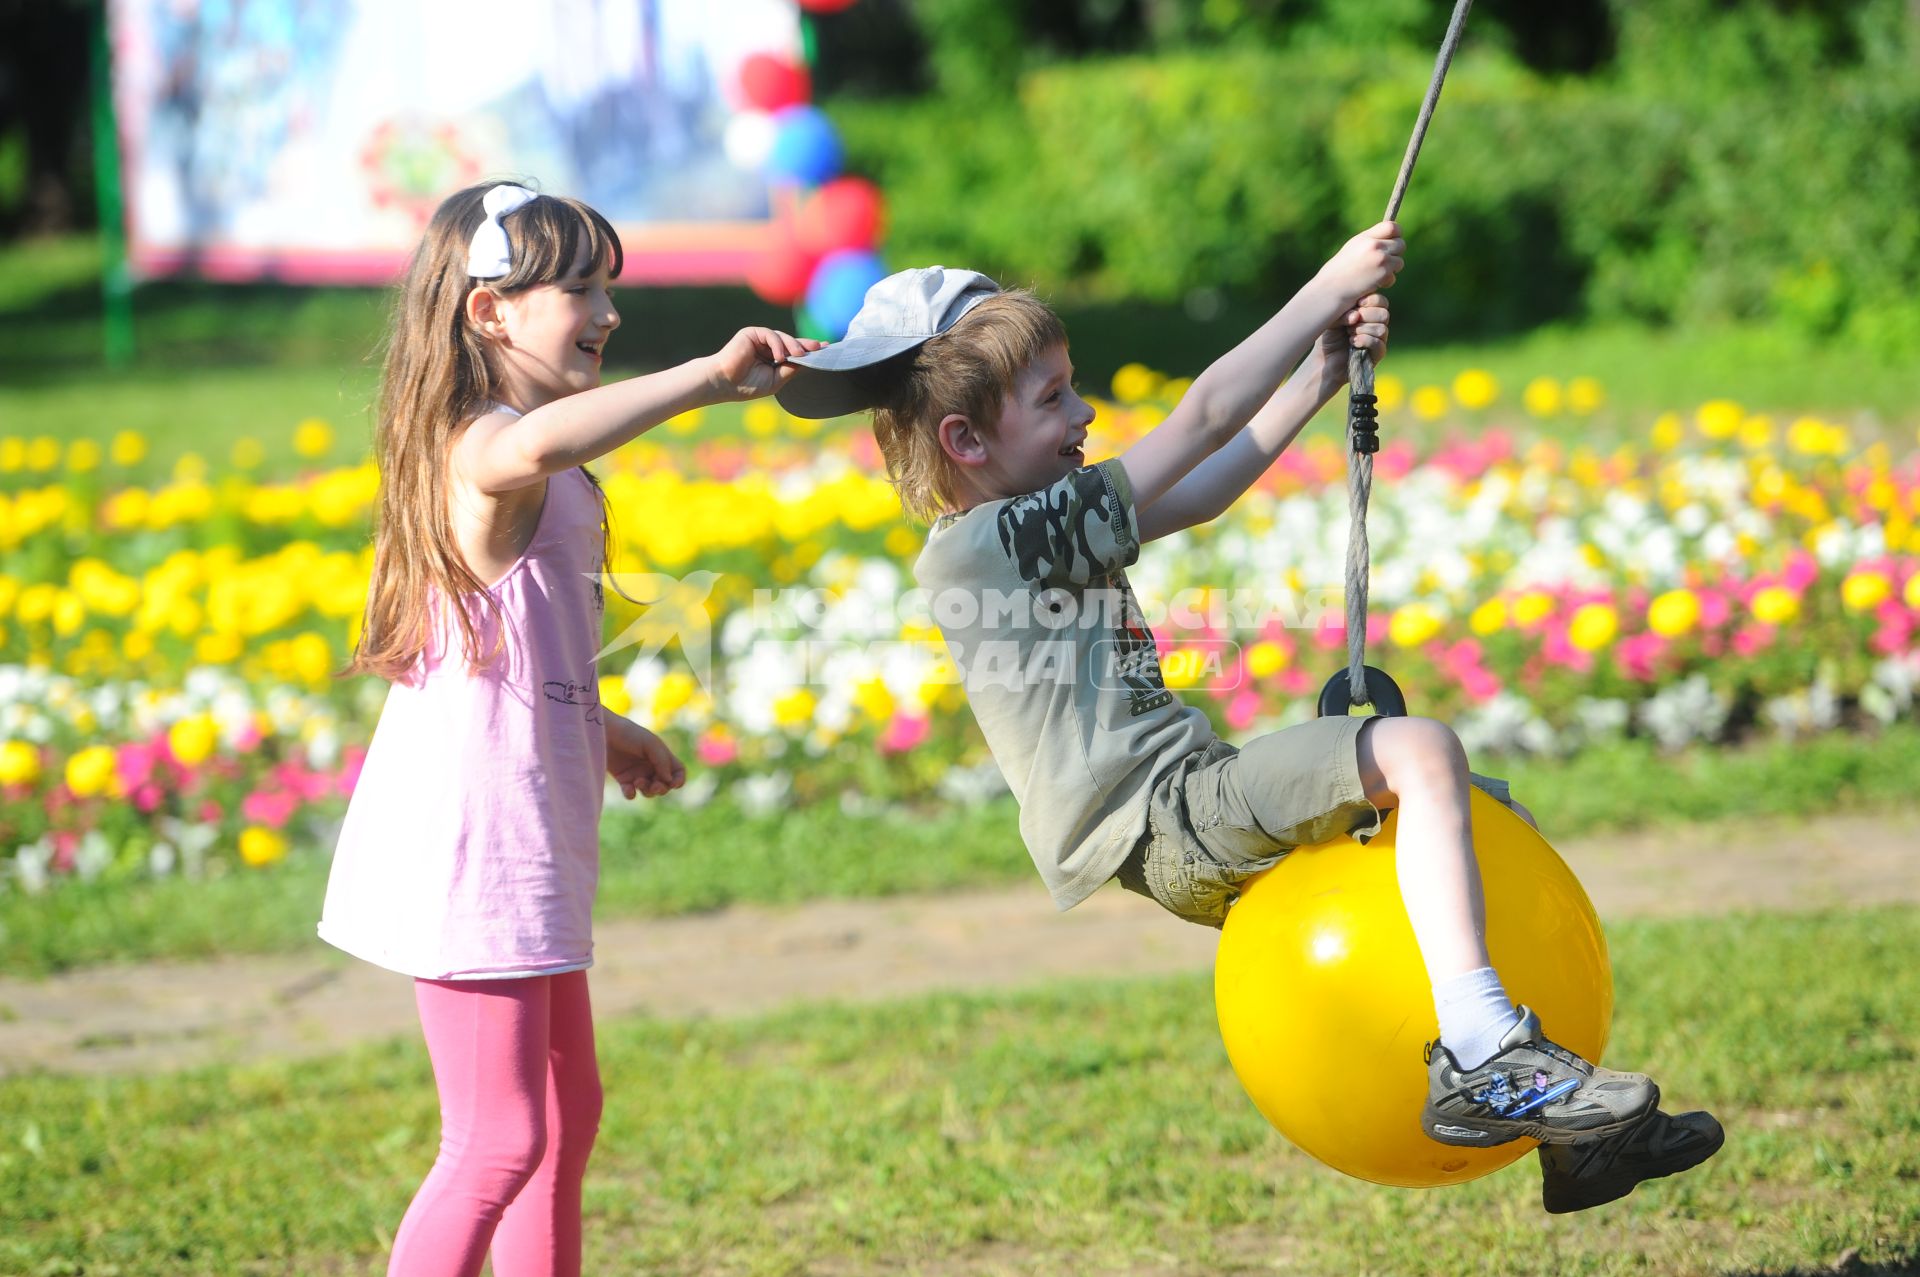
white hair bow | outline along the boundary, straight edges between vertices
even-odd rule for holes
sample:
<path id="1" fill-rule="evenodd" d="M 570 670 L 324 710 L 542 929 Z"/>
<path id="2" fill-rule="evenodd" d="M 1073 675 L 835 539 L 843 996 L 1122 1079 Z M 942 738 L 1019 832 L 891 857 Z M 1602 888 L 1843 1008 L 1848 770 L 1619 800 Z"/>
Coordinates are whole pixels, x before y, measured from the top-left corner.
<path id="1" fill-rule="evenodd" d="M 482 202 L 487 217 L 476 229 L 470 243 L 467 274 L 472 278 L 492 279 L 504 276 L 511 271 L 509 240 L 501 222 L 501 217 L 536 199 L 536 193 L 522 186 L 505 184 L 489 189 Z"/>

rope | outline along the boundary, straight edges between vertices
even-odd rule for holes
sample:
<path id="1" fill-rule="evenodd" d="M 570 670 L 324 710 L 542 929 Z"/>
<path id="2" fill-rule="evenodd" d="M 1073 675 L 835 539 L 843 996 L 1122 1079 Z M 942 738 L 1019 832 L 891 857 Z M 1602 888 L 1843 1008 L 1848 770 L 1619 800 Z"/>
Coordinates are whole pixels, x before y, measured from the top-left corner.
<path id="1" fill-rule="evenodd" d="M 1356 346 L 1349 349 L 1348 484 L 1350 527 L 1345 586 L 1348 650 L 1348 687 L 1353 705 L 1373 704 L 1364 676 L 1370 557 L 1366 518 L 1372 486 L 1373 458 L 1378 446 L 1373 363 L 1364 350 Z M 1396 219 L 1473 0 L 1457 1 L 1383 219 Z"/>

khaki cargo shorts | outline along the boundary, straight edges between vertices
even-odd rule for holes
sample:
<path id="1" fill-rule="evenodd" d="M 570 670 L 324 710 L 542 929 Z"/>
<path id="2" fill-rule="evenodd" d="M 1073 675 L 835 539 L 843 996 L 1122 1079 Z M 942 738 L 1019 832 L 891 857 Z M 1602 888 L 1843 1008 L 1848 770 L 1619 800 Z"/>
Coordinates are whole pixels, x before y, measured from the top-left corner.
<path id="1" fill-rule="evenodd" d="M 1149 800 L 1147 831 L 1114 876 L 1124 888 L 1151 898 L 1175 915 L 1199 924 L 1220 927 L 1245 880 L 1273 866 L 1295 847 L 1316 844 L 1344 834 L 1365 838 L 1377 833 L 1383 816 L 1366 797 L 1357 762 L 1357 736 L 1368 718 L 1335 716 L 1316 719 L 1253 739 L 1242 749 L 1217 741 L 1181 760 L 1159 780 Z M 1505 782 L 1474 774 L 1473 783 L 1504 803 L 1511 803 Z"/>

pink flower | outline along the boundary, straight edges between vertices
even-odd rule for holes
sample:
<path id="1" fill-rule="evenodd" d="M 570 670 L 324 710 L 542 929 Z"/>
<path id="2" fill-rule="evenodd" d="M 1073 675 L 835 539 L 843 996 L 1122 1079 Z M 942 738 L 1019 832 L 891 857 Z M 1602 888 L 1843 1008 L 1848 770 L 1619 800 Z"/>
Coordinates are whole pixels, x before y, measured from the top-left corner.
<path id="1" fill-rule="evenodd" d="M 129 793 L 148 784 L 156 767 L 165 756 L 164 746 L 158 742 L 130 742 L 119 747 L 116 753 L 116 771 L 122 788 Z"/>
<path id="2" fill-rule="evenodd" d="M 1700 604 L 1699 626 L 1706 629 L 1718 629 L 1726 624 L 1731 614 L 1731 602 L 1725 593 L 1710 589 L 1702 589 L 1695 592 Z"/>
<path id="3" fill-rule="evenodd" d="M 1592 654 L 1572 645 L 1566 627 L 1562 625 L 1548 630 L 1542 644 L 1541 655 L 1548 662 L 1581 673 L 1588 672 L 1592 666 Z"/>
<path id="4" fill-rule="evenodd" d="M 1618 667 L 1627 677 L 1644 682 L 1655 682 L 1658 676 L 1658 664 L 1667 647 L 1667 641 L 1659 635 L 1650 631 L 1620 640 L 1614 647 L 1614 657 Z"/>
<path id="5" fill-rule="evenodd" d="M 337 793 L 344 797 L 351 795 L 356 786 L 363 767 L 366 756 L 365 748 L 357 745 L 347 747 L 344 752 L 341 767 L 334 780 L 334 786 Z"/>
<path id="6" fill-rule="evenodd" d="M 241 813 L 248 822 L 276 829 L 284 827 L 296 812 L 300 800 L 296 794 L 284 790 L 274 791 L 255 791 L 242 800 Z"/>
<path id="7" fill-rule="evenodd" d="M 1782 577 L 1782 583 L 1797 593 L 1803 593 L 1818 579 L 1819 571 L 1817 559 L 1807 550 L 1797 550 L 1789 555 Z"/>
<path id="8" fill-rule="evenodd" d="M 263 737 L 258 725 L 257 719 L 249 718 L 245 726 L 234 741 L 234 748 L 240 752 L 251 752 L 259 745 Z"/>
<path id="9" fill-rule="evenodd" d="M 1735 654 L 1742 657 L 1750 657 L 1765 649 L 1772 643 L 1775 633 L 1775 628 L 1761 624 L 1751 624 L 1743 627 L 1733 635 L 1731 643 L 1732 649 Z"/>
<path id="10" fill-rule="evenodd" d="M 198 814 L 198 819 L 203 823 L 219 823 L 225 814 L 219 803 L 212 800 L 207 800 L 201 804 Z"/>
<path id="11" fill-rule="evenodd" d="M 149 783 L 140 785 L 131 791 L 131 796 L 136 809 L 144 813 L 150 813 L 159 807 L 164 798 L 164 792 L 158 785 Z"/>
<path id="12" fill-rule="evenodd" d="M 1230 699 L 1224 712 L 1225 721 L 1233 731 L 1243 731 L 1250 726 L 1257 717 L 1260 709 L 1260 697 L 1248 689 L 1242 689 Z"/>
<path id="13" fill-rule="evenodd" d="M 926 716 L 895 713 L 877 744 L 882 753 L 892 754 L 908 752 L 924 741 L 930 733 L 930 721 Z"/>
<path id="14" fill-rule="evenodd" d="M 739 755 L 738 743 L 730 736 L 724 733 L 710 731 L 699 739 L 695 748 L 696 755 L 702 764 L 711 767 L 724 766 L 734 761 Z"/>

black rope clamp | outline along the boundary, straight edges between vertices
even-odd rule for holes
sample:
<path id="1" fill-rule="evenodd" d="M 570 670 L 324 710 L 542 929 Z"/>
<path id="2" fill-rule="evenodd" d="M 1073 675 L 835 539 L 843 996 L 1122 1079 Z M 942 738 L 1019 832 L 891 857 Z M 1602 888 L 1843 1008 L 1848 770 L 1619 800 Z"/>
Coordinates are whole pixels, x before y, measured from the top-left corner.
<path id="1" fill-rule="evenodd" d="M 1376 454 L 1379 449 L 1378 424 L 1375 395 L 1371 393 L 1351 392 L 1349 402 L 1349 427 L 1352 451 L 1358 454 Z"/>
<path id="2" fill-rule="evenodd" d="M 1379 714 L 1389 717 L 1405 717 L 1409 714 L 1405 697 L 1391 677 L 1377 667 L 1364 665 L 1365 703 L 1371 705 Z M 1346 716 L 1356 702 L 1351 689 L 1348 670 L 1342 668 L 1322 687 L 1317 706 L 1317 716 L 1322 717 Z"/>

